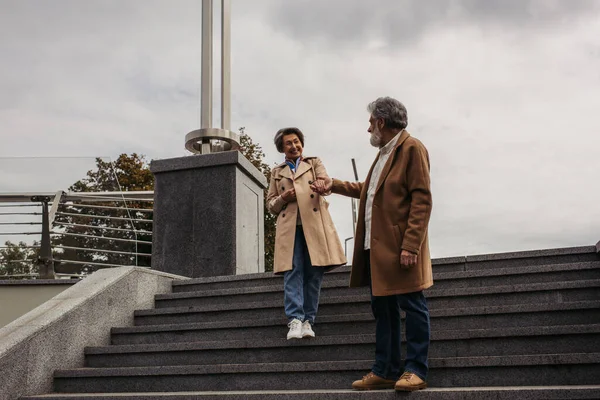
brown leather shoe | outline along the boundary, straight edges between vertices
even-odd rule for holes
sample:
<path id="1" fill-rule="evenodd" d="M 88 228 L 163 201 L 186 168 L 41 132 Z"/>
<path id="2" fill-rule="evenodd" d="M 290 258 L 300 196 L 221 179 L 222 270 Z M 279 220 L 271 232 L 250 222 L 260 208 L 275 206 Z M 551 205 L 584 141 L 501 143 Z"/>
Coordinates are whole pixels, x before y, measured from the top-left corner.
<path id="1" fill-rule="evenodd" d="M 395 391 L 413 391 L 427 388 L 427 383 L 415 374 L 411 372 L 405 372 L 395 384 Z"/>
<path id="2" fill-rule="evenodd" d="M 390 389 L 394 388 L 395 380 L 390 380 L 384 379 L 376 375 L 372 371 L 360 380 L 354 381 L 351 388 L 358 390 L 373 390 Z"/>

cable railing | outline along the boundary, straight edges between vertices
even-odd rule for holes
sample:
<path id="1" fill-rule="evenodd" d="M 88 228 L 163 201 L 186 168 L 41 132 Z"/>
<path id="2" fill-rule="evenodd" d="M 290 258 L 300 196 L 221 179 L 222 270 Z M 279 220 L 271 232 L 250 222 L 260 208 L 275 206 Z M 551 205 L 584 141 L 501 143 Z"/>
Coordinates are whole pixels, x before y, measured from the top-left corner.
<path id="1" fill-rule="evenodd" d="M 153 191 L 99 192 L 67 192 L 59 191 L 54 193 L 16 193 L 0 194 L 0 240 L 5 244 L 0 247 L 0 279 L 21 279 L 25 278 L 56 279 L 82 278 L 98 269 L 122 266 L 150 266 L 152 239 Z"/>

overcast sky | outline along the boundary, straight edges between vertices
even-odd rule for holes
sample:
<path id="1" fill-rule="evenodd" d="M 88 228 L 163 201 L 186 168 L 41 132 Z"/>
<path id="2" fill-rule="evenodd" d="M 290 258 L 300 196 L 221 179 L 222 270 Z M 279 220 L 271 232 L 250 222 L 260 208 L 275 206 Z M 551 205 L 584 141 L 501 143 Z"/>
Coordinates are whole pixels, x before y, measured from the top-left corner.
<path id="1" fill-rule="evenodd" d="M 299 126 L 306 135 L 306 155 L 321 156 L 331 176 L 352 180 L 351 158 L 356 158 L 360 179 L 364 178 L 378 150 L 369 146 L 367 103 L 380 96 L 395 96 L 407 106 L 410 132 L 426 144 L 431 156 L 434 206 L 430 230 L 431 249 L 435 257 L 594 244 L 600 237 L 600 0 L 413 0 L 232 0 L 232 128 L 244 126 L 254 141 L 262 145 L 270 164 L 283 160 L 271 141 L 278 127 Z M 0 157 L 112 157 L 137 151 L 152 159 L 184 156 L 184 135 L 199 127 L 201 0 L 0 0 Z M 0 192 L 65 189 L 93 166 L 93 158 L 67 159 L 0 159 Z M 332 196 L 330 209 L 342 240 L 352 235 L 350 199 Z"/>

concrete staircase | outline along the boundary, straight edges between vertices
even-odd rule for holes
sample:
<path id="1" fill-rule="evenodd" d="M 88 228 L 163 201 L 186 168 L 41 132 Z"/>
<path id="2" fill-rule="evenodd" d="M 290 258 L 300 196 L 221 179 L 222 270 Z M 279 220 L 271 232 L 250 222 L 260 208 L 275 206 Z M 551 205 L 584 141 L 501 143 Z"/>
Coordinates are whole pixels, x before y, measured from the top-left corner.
<path id="1" fill-rule="evenodd" d="M 393 391 L 359 392 L 348 390 L 352 381 L 361 377 L 369 371 L 374 355 L 374 322 L 370 310 L 368 288 L 348 289 L 349 268 L 342 268 L 328 274 L 324 281 L 316 329 L 317 339 L 287 342 L 282 300 L 282 278 L 268 274 L 220 277 L 174 282 L 172 294 L 157 295 L 154 309 L 135 311 L 135 327 L 112 328 L 112 346 L 85 348 L 85 368 L 55 371 L 53 393 L 25 399 L 205 399 L 393 399 L 406 396 L 416 399 L 583 399 L 600 398 L 600 257 L 595 247 L 573 248 L 442 259 L 434 260 L 435 286 L 427 292 L 432 324 L 429 389 L 411 394 L 397 394 Z"/>

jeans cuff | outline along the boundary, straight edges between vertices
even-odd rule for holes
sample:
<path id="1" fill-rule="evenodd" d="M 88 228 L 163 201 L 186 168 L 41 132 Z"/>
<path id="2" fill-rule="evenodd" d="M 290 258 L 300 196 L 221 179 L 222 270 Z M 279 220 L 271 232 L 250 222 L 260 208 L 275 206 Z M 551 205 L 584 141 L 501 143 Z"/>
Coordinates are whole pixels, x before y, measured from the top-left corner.
<path id="1" fill-rule="evenodd" d="M 382 379 L 389 379 L 386 377 L 382 374 L 377 371 L 373 368 L 371 372 L 378 377 Z"/>
<path id="2" fill-rule="evenodd" d="M 418 376 L 418 377 L 424 381 L 426 381 L 427 375 L 417 371 L 415 371 L 409 368 L 405 368 L 404 371 L 405 372 L 413 373 Z"/>

